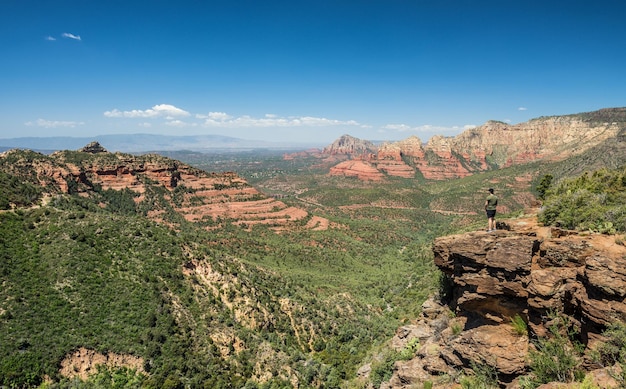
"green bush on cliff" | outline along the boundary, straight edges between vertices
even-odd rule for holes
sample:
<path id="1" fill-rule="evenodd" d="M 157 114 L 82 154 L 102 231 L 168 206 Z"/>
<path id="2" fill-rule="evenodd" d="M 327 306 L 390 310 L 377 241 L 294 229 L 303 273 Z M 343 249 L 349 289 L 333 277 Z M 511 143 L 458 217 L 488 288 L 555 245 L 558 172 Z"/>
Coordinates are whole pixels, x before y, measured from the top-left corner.
<path id="1" fill-rule="evenodd" d="M 478 363 L 472 362 L 471 367 L 473 374 L 471 375 L 465 375 L 460 378 L 459 383 L 463 389 L 493 389 L 498 388 L 498 376 L 497 371 L 493 364 L 494 363 Z"/>
<path id="2" fill-rule="evenodd" d="M 545 199 L 542 210 L 539 215 L 539 220 L 546 225 L 554 225 L 568 229 L 587 230 L 604 233 L 626 232 L 626 209 L 624 205 L 626 201 L 626 168 L 613 170 L 603 169 L 590 173 L 586 173 L 576 178 L 562 181 L 546 190 Z"/>
<path id="3" fill-rule="evenodd" d="M 388 381 L 391 377 L 393 372 L 393 367 L 395 363 L 399 358 L 399 355 L 394 351 L 387 351 L 383 353 L 380 359 L 373 362 L 371 368 L 370 378 L 371 382 L 375 388 L 379 388 L 382 382 Z"/>
<path id="4" fill-rule="evenodd" d="M 623 388 L 626 383 L 626 323 L 616 322 L 608 326 L 609 327 L 603 332 L 604 342 L 601 343 L 596 350 L 597 362 L 601 363 L 604 366 L 612 367 L 616 365 L 620 367 L 612 373 L 613 378 L 619 381 Z"/>
<path id="5" fill-rule="evenodd" d="M 543 384 L 554 382 L 568 382 L 579 381 L 584 378 L 578 369 L 580 362 L 580 345 L 575 339 L 576 331 L 572 325 L 566 317 L 555 313 L 551 313 L 550 318 L 552 323 L 549 327 L 549 335 L 544 338 L 540 338 L 535 341 L 535 349 L 530 351 L 529 355 L 531 374 L 522 378 L 521 385 L 522 388 L 535 388 Z"/>

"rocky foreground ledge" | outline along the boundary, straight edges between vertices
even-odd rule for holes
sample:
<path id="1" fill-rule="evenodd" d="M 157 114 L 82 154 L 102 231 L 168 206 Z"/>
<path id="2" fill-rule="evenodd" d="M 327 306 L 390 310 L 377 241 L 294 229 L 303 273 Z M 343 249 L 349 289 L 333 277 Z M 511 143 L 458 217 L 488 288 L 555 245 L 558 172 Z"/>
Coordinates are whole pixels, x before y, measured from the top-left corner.
<path id="1" fill-rule="evenodd" d="M 622 243 L 623 237 L 579 233 L 538 226 L 535 218 L 507 221 L 505 226 L 508 230 L 500 230 L 490 233 L 481 231 L 443 237 L 436 240 L 433 246 L 436 264 L 445 274 L 451 286 L 449 302 L 444 303 L 431 299 L 424 304 L 421 316 L 414 324 L 401 327 L 393 340 L 393 348 L 401 350 L 415 338 L 419 338 L 419 347 L 415 359 L 396 362 L 391 380 L 383 384 L 380 388 L 415 388 L 429 381 L 436 388 L 454 388 L 451 378 L 475 366 L 488 364 L 496 369 L 500 386 L 508 388 L 519 388 L 517 378 L 529 372 L 528 352 L 534 347 L 530 339 L 547 336 L 554 313 L 570 321 L 579 333 L 580 340 L 586 347 L 584 368 L 599 388 L 619 387 L 608 368 L 594 365 L 589 353 L 602 338 L 601 334 L 609 323 L 626 320 L 626 248 Z M 517 314 L 528 324 L 528 336 L 515 331 L 511 321 Z"/>

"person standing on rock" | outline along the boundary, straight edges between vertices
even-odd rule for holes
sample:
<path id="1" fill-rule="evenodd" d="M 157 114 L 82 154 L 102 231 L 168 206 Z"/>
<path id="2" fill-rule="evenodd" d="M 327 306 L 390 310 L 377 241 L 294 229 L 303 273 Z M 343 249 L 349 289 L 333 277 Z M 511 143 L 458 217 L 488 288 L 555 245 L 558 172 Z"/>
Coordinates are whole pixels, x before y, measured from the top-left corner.
<path id="1" fill-rule="evenodd" d="M 488 189 L 489 194 L 487 198 L 484 206 L 488 220 L 488 227 L 487 232 L 490 232 L 496 230 L 496 224 L 495 220 L 496 210 L 498 202 L 498 197 L 494 195 L 494 191 L 493 187 Z"/>

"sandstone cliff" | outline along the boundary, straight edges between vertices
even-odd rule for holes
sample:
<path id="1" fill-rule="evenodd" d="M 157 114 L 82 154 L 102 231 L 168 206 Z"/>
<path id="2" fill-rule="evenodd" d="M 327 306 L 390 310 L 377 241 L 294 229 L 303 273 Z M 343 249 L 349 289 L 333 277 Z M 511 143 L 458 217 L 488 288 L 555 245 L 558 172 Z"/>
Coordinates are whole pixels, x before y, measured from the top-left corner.
<path id="1" fill-rule="evenodd" d="M 557 161 L 578 155 L 604 142 L 620 140 L 626 130 L 626 108 L 614 108 L 579 114 L 537 118 L 527 122 L 513 125 L 496 121 L 490 121 L 481 126 L 467 130 L 454 137 L 433 136 L 425 145 L 419 138 L 414 136 L 402 141 L 384 144 L 367 154 L 361 148 L 329 146 L 325 152 L 350 154 L 368 162 L 368 166 L 388 175 L 410 178 L 420 173 L 426 179 L 438 180 L 463 177 L 479 172 L 539 160 Z M 360 174 L 354 169 L 347 169 L 339 165 L 330 171 L 330 175 L 343 175 L 369 179 L 372 173 Z M 352 139 L 351 145 L 358 143 Z"/>
<path id="2" fill-rule="evenodd" d="M 391 346 L 401 351 L 414 338 L 419 339 L 419 346 L 414 359 L 396 362 L 392 379 L 381 388 L 411 388 L 430 380 L 436 388 L 455 387 L 449 378 L 480 365 L 486 364 L 495 367 L 501 387 L 518 388 L 518 377 L 529 372 L 529 350 L 534 348 L 531 339 L 547 336 L 556 313 L 575 330 L 577 339 L 585 346 L 582 364 L 597 385 L 602 388 L 618 387 L 619 383 L 611 375 L 611 367 L 600 367 L 591 356 L 606 326 L 616 321 L 626 321 L 626 247 L 614 236 L 582 234 L 551 228 L 537 226 L 534 218 L 511 220 L 505 227 L 509 229 L 487 233 L 482 231 L 438 238 L 434 243 L 435 262 L 451 283 L 451 296 L 447 305 L 432 299 L 424 304 L 422 314 L 415 323 L 399 328 Z M 515 333 L 512 320 L 517 314 L 528 324 L 528 334 Z M 368 374 L 365 367 L 361 373 Z"/>
<path id="3" fill-rule="evenodd" d="M 12 150 L 0 154 L 0 164 L 3 170 L 44 187 L 47 194 L 72 193 L 84 196 L 94 196 L 100 191 L 114 190 L 119 191 L 128 190 L 134 193 L 134 202 L 146 210 L 148 218 L 169 224 L 167 213 L 173 211 L 188 221 L 202 223 L 209 229 L 219 227 L 225 222 L 241 225 L 268 224 L 279 230 L 310 217 L 305 210 L 288 206 L 283 202 L 263 194 L 233 172 L 211 173 L 200 170 L 175 160 L 152 154 L 138 156 L 122 153 L 109 153 L 95 141 L 77 151 L 61 151 L 48 156 L 30 151 Z M 326 220 L 311 220 L 304 228 L 319 228 L 328 224 Z"/>

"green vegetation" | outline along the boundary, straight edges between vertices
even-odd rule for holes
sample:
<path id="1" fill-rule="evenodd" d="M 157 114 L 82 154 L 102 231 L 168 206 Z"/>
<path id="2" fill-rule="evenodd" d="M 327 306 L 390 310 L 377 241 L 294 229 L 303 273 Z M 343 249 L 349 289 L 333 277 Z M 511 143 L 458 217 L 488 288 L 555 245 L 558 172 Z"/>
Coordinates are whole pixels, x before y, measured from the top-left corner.
<path id="1" fill-rule="evenodd" d="M 404 348 L 400 351 L 399 355 L 399 359 L 402 360 L 409 360 L 415 357 L 416 354 L 420 347 L 419 338 L 416 337 L 411 339 Z"/>
<path id="2" fill-rule="evenodd" d="M 567 321 L 565 316 L 554 313 L 550 314 L 551 324 L 549 327 L 550 332 L 548 337 L 537 339 L 535 343 L 535 350 L 531 350 L 529 354 L 531 374 L 523 378 L 521 385 L 524 388 L 535 388 L 543 384 L 553 382 L 565 382 L 582 381 L 584 378 L 584 374 L 580 368 L 581 360 L 581 345 L 575 338 L 576 333 L 573 325 Z"/>
<path id="3" fill-rule="evenodd" d="M 24 207 L 32 205 L 40 199 L 42 192 L 41 188 L 27 182 L 23 182 L 20 178 L 0 171 L 0 210 L 6 210 L 12 207 Z"/>
<path id="4" fill-rule="evenodd" d="M 472 362 L 471 365 L 472 375 L 463 375 L 459 380 L 460 384 L 463 389 L 495 389 L 499 388 L 497 371 L 493 365 L 487 363 L 479 364 Z"/>
<path id="5" fill-rule="evenodd" d="M 378 357 L 372 364 L 370 376 L 370 381 L 375 388 L 379 388 L 382 382 L 388 381 L 390 379 L 393 372 L 393 368 L 395 361 L 399 359 L 399 358 L 396 352 L 388 350 Z"/>
<path id="6" fill-rule="evenodd" d="M 530 352 L 530 363 L 531 373 L 520 380 L 520 387 L 525 388 L 535 388 L 545 383 L 554 382 L 562 382 L 567 383 L 578 382 L 576 388 L 587 389 L 598 389 L 591 378 L 585 374 L 581 365 L 584 363 L 581 356 L 582 346 L 576 339 L 576 333 L 571 324 L 558 314 L 551 314 L 551 324 L 549 337 L 536 340 L 536 350 Z M 626 382 L 626 326 L 623 322 L 618 321 L 608 326 L 602 334 L 604 339 L 592 352 L 593 362 L 608 368 L 611 375 L 623 387 Z"/>
<path id="7" fill-rule="evenodd" d="M 61 386 L 66 386 L 77 389 L 127 389 L 138 388 L 147 382 L 147 375 L 135 371 L 124 367 L 112 369 L 108 369 L 101 365 L 97 366 L 97 373 L 91 377 L 87 382 L 83 381 L 77 378 L 72 380 L 63 379 Z M 46 389 L 54 385 L 41 384 L 42 389 Z M 164 387 L 169 386 L 165 382 Z"/>
<path id="8" fill-rule="evenodd" d="M 59 211 L 47 208 L 28 212 L 1 214 L 0 230 L 3 258 L 0 264 L 0 273 L 3 277 L 2 303 L 0 354 L 4 356 L 0 364 L 1 385 L 16 386 L 39 383 L 43 374 L 59 379 L 57 363 L 71 350 L 83 346 L 102 351 L 108 350 L 147 356 L 154 354 L 157 365 L 161 348 L 180 341 L 177 337 L 179 330 L 175 327 L 167 307 L 172 303 L 158 290 L 171 290 L 182 294 L 190 292 L 181 281 L 175 257 L 180 257 L 180 240 L 167 230 L 141 219 L 122 219 L 75 210 Z"/>
<path id="9" fill-rule="evenodd" d="M 521 317 L 518 313 L 515 316 L 511 318 L 511 323 L 513 327 L 514 332 L 519 335 L 526 336 L 528 335 L 528 326 L 526 322 Z"/>
<path id="10" fill-rule="evenodd" d="M 537 184 L 536 190 L 538 194 L 539 199 L 544 200 L 547 191 L 550 187 L 552 183 L 554 177 L 550 174 L 545 174 L 547 175 L 543 176 L 539 184 L 538 186 Z"/>
<path id="11" fill-rule="evenodd" d="M 119 155 L 63 152 L 54 157 L 25 151 L 0 158 L 0 209 L 16 209 L 0 213 L 0 386 L 67 388 L 95 387 L 146 388 L 289 388 L 297 378 L 300 388 L 338 388 L 355 378 L 358 367 L 372 361 L 371 383 L 376 387 L 389 378 L 395 361 L 412 358 L 418 346 L 417 340 L 399 352 L 377 352 L 400 324 L 417 316 L 423 301 L 438 290 L 445 293 L 448 287 L 432 262 L 431 241 L 439 235 L 478 228 L 485 221 L 482 212 L 486 187 L 496 186 L 505 213 L 518 212 L 529 204 L 531 186 L 556 165 L 531 164 L 443 182 L 388 178 L 384 185 L 328 176 L 310 160 L 284 160 L 277 154 L 221 155 L 213 159 L 193 153 L 187 154 L 197 167 L 212 171 L 237 171 L 266 194 L 279 195 L 284 203 L 306 209 L 310 215 L 326 218 L 335 228 L 320 232 L 302 228 L 307 219 L 281 234 L 262 224 L 243 229 L 225 218 L 189 223 L 173 209 L 184 201 L 199 202 L 194 189 L 180 185 L 171 191 L 143 177 L 137 178 L 148 186 L 141 197 L 131 190 L 104 190 L 84 177 L 65 181 L 70 193 L 62 195 L 51 178 L 37 176 L 35 167 L 45 165 L 66 167 L 65 163 L 113 166 Z M 145 374 L 122 367 L 100 370 L 85 382 L 59 375 L 60 361 L 81 346 L 103 353 L 129 354 L 143 359 Z M 536 382 L 550 375 L 540 356 L 570 351 L 565 340 L 555 336 L 556 344 L 539 342 L 532 378 Z M 544 183 L 547 208 L 556 197 L 565 173 L 555 173 L 553 181 Z M 467 378 L 468 385 L 491 385 L 493 374 L 477 365 L 475 376 Z M 158 160 L 175 170 L 177 162 L 151 155 L 138 157 L 138 164 Z M 608 171 L 597 180 L 619 182 L 624 174 Z M 144 216 L 157 211 L 165 223 L 154 223 Z M 572 376 L 571 366 L 556 366 L 557 374 Z M 43 205 L 41 179 L 52 197 Z M 604 203 L 624 201 L 616 190 Z M 608 212 L 613 228 L 619 225 L 616 211 Z M 222 183 L 211 189 L 229 189 L 232 184 Z M 522 327 L 515 317 L 511 325 Z"/>
<path id="12" fill-rule="evenodd" d="M 626 384 L 626 324 L 618 321 L 610 325 L 603 333 L 605 339 L 596 350 L 596 356 L 597 362 L 604 366 L 612 368 L 612 376 L 619 382 L 622 387 Z"/>
<path id="13" fill-rule="evenodd" d="M 423 207 L 428 203 L 400 184 L 397 194 L 377 189 L 348 191 L 347 197 L 331 186 L 313 194 L 333 205 L 312 211 L 343 227 L 325 231 L 297 229 L 279 234 L 264 226 L 254 226 L 249 232 L 226 221 L 206 223 L 223 227 L 209 232 L 201 225 L 187 222 L 171 208 L 181 195 L 195 193 L 182 185 L 171 191 L 139 177 L 147 186 L 141 201 L 133 190 L 105 190 L 83 178 L 66 180 L 70 194 L 60 194 L 50 180 L 52 196 L 45 206 L 0 213 L 0 272 L 3 282 L 0 299 L 0 387 L 39 387 L 47 376 L 55 387 L 199 387 L 224 388 L 228 387 L 267 388 L 289 387 L 292 377 L 298 378 L 300 387 L 335 388 L 352 378 L 372 348 L 390 338 L 401 321 L 416 316 L 424 299 L 436 290 L 437 271 L 433 265 L 429 242 L 446 227 L 448 216 L 432 215 Z M 66 163 L 112 164 L 111 156 L 64 152 L 54 157 L 15 153 L 12 166 L 5 165 L 6 198 L 19 207 L 37 204 L 41 194 L 35 170 L 18 168 L 34 163 L 49 166 Z M 128 354 L 143 358 L 145 374 L 122 368 L 102 369 L 85 383 L 59 375 L 60 361 L 80 346 L 102 353 Z M 378 209 L 374 206 L 344 210 L 339 205 L 363 202 L 378 203 L 391 201 L 392 207 Z M 176 229 L 149 221 L 143 216 L 152 211 L 161 210 L 163 219 L 175 225 Z M 208 282 L 200 268 L 220 274 L 219 280 Z M 381 379 L 392 370 L 380 366 Z M 440 221 L 430 226 L 423 222 L 427 218 Z"/>
<path id="14" fill-rule="evenodd" d="M 565 179 L 545 190 L 545 199 L 542 211 L 539 216 L 539 220 L 546 225 L 553 225 L 568 229 L 586 230 L 603 233 L 626 232 L 626 209 L 624 205 L 626 201 L 626 168 L 613 170 L 604 169 L 582 175 L 575 178 Z"/>

